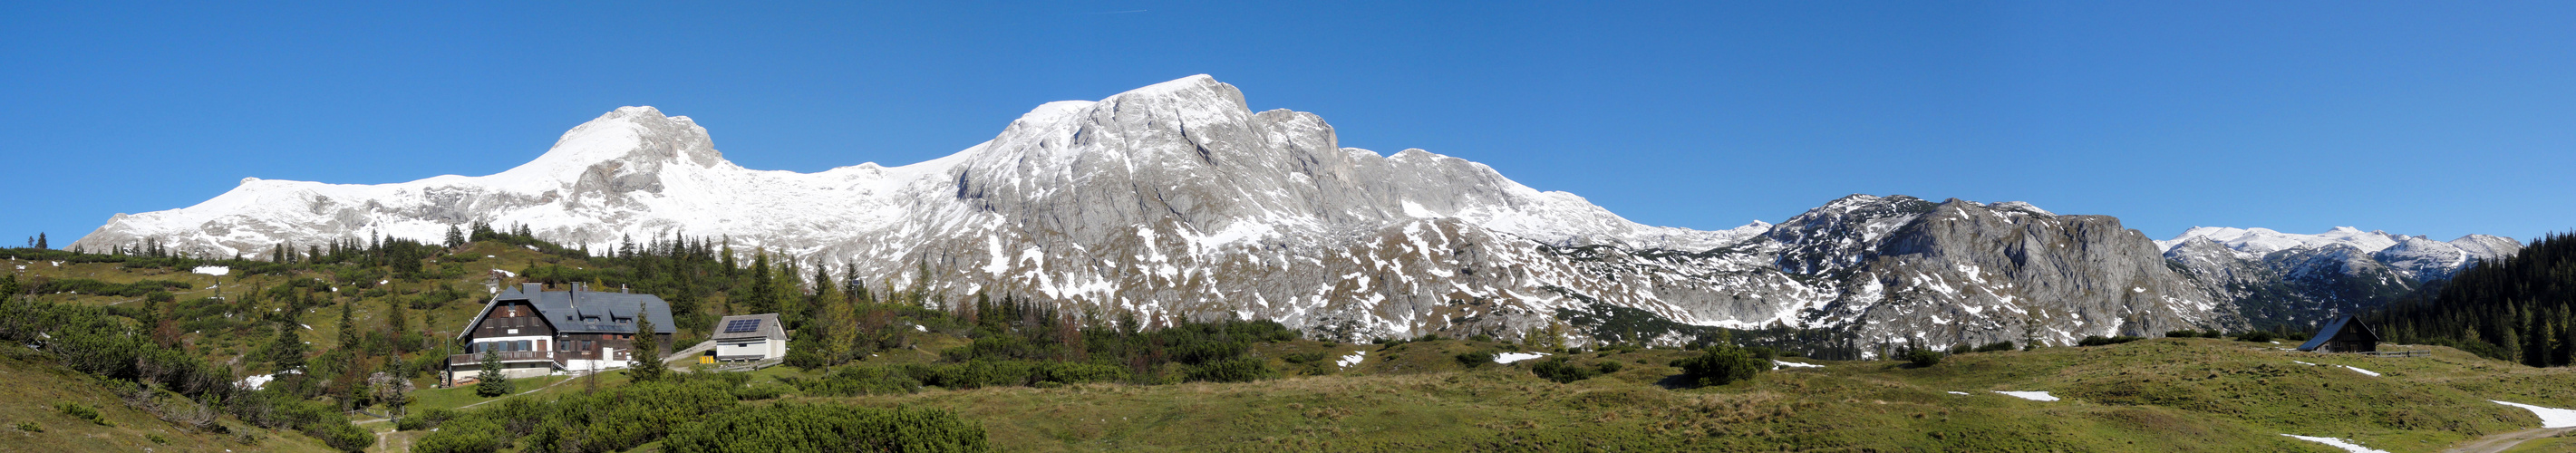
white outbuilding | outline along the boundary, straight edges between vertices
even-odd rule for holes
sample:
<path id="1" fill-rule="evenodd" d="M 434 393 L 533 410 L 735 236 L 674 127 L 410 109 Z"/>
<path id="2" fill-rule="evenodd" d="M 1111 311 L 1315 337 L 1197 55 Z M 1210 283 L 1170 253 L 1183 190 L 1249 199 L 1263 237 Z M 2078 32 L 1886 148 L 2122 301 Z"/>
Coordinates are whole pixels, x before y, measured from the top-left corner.
<path id="1" fill-rule="evenodd" d="M 717 331 L 710 339 L 715 342 L 714 357 L 716 361 L 763 361 L 783 358 L 788 350 L 788 332 L 780 322 L 778 313 L 728 316 L 717 322 Z"/>

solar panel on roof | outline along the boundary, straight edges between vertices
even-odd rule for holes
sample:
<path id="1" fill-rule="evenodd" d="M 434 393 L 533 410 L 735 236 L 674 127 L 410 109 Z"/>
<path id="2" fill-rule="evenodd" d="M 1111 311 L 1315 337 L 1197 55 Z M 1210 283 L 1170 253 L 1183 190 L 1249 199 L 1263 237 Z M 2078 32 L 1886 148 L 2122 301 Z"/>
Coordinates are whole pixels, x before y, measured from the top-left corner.
<path id="1" fill-rule="evenodd" d="M 724 332 L 729 333 L 749 332 L 757 330 L 759 325 L 760 320 L 756 319 L 741 319 L 737 320 L 729 321 Z"/>

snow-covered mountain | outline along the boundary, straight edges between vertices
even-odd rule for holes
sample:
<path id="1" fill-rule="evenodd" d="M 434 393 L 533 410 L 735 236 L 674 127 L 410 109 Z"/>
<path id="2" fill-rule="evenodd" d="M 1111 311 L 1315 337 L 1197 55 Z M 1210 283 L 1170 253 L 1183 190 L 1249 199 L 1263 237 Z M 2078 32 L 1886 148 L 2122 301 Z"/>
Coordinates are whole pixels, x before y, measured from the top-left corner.
<path id="1" fill-rule="evenodd" d="M 2158 246 L 2170 253 L 2186 242 L 2201 238 L 2212 241 L 2247 259 L 2256 259 L 2284 250 L 2348 248 L 2414 282 L 2446 279 L 2480 260 L 2498 260 L 2510 257 L 2521 249 L 2522 245 L 2514 239 L 2480 234 L 2467 235 L 2447 242 L 2434 241 L 2422 236 L 2407 236 L 2378 231 L 2365 232 L 2351 227 L 2337 227 L 2320 234 L 2290 234 L 2262 228 L 2195 227 L 2170 240 L 2157 241 Z M 2282 269 L 2286 271 L 2315 272 L 2308 269 Z"/>
<path id="2" fill-rule="evenodd" d="M 1551 324 L 1572 326 L 1580 341 L 1676 341 L 1700 326 L 1809 328 L 1833 331 L 1850 350 L 1909 341 L 1933 346 L 2035 338 L 2062 344 L 2086 335 L 2145 334 L 2176 328 L 2244 325 L 2226 293 L 2202 276 L 2166 264 L 2172 250 L 2212 248 L 2160 244 L 2106 216 L 2060 215 L 2023 203 L 1934 202 L 1903 196 L 1850 195 L 1775 225 L 1759 221 L 1718 232 L 1640 225 L 1568 193 L 1533 190 L 1479 163 L 1418 150 L 1385 154 L 1337 145 L 1333 128 L 1314 114 L 1284 110 L 1251 111 L 1236 87 L 1195 75 L 1092 101 L 1047 102 L 1010 123 L 993 139 L 939 159 L 891 168 L 869 163 L 812 173 L 751 170 L 726 161 L 702 126 L 648 107 L 623 107 L 570 130 L 548 151 L 522 166 L 484 177 L 442 176 L 398 184 L 352 185 L 247 179 L 236 189 L 193 207 L 114 217 L 72 247 L 100 248 L 150 239 L 205 254 L 257 256 L 276 243 L 310 244 L 377 233 L 428 240 L 467 222 L 526 226 L 541 238 L 602 248 L 626 237 L 728 236 L 737 249 L 758 248 L 851 269 L 865 281 L 926 282 L 953 301 L 979 292 L 1013 294 L 1085 309 L 1170 316 L 1267 318 L 1324 335 L 1354 339 L 1439 333 L 1513 338 Z M 2451 262 L 2437 244 L 2482 254 L 2519 246 L 2510 241 L 2418 244 L 2387 236 L 2364 252 L 2400 251 L 2414 276 Z M 2228 255 L 2309 247 L 2311 240 L 2237 232 L 2190 237 Z"/>
<path id="3" fill-rule="evenodd" d="M 2480 260 L 2502 260 L 2518 252 L 2523 246 L 2513 239 L 2486 235 L 2468 235 L 2448 242 L 2341 226 L 2320 234 L 2292 234 L 2261 228 L 2195 227 L 2172 239 L 2157 242 L 2167 258 L 2192 271 L 2193 278 L 2237 305 L 2241 317 L 2253 322 L 2303 323 L 2372 308 L 2422 288 L 2425 283 L 2449 278 Z"/>

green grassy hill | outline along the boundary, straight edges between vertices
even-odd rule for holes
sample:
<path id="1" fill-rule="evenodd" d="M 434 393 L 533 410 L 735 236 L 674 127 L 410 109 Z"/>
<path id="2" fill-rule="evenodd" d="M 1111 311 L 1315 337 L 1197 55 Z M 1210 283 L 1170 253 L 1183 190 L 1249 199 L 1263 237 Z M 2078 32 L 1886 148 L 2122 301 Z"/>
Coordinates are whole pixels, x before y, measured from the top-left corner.
<path id="1" fill-rule="evenodd" d="M 1921 369 L 1890 362 L 1822 362 L 1823 368 L 1789 368 L 1728 386 L 1673 390 L 1655 384 L 1680 371 L 1663 365 L 1683 351 L 1652 350 L 1584 355 L 1583 361 L 1622 361 L 1632 364 L 1620 372 L 1564 385 L 1536 378 L 1523 365 L 1461 370 L 1454 363 L 1417 373 L 1371 374 L 1387 353 L 1375 352 L 1351 374 L 1244 383 L 1157 386 L 1089 385 L 1050 389 L 1019 388 L 822 399 L 842 404 L 942 406 L 984 421 L 996 445 L 1014 451 L 1107 450 L 1271 450 L 1350 451 L 1431 450 L 2030 451 L 2338 451 L 2280 434 L 2343 438 L 2388 451 L 2432 451 L 2479 436 L 2540 426 L 2531 412 L 2487 402 L 2494 399 L 2556 407 L 2576 407 L 2576 375 L 2567 370 L 2526 368 L 2441 348 L 2430 358 L 2365 358 L 2270 350 L 2268 345 L 2211 339 L 2158 339 L 2110 346 L 1967 354 Z M 2029 401 L 1992 391 L 2048 391 L 2061 401 Z M 1448 341 L 1399 346 L 1466 349 Z M 2376 378 L 2335 365 L 2349 365 L 2381 373 Z"/>
<path id="2" fill-rule="evenodd" d="M 130 452 L 147 450 L 162 452 L 217 452 L 232 451 L 331 452 L 319 442 L 290 430 L 276 431 L 254 428 L 229 417 L 217 419 L 213 427 L 195 428 L 188 424 L 165 421 L 157 415 L 127 404 L 115 385 L 55 364 L 53 359 L 18 346 L 0 348 L 0 452 Z M 96 411 L 97 417 L 89 418 L 65 412 L 63 405 L 74 405 Z"/>

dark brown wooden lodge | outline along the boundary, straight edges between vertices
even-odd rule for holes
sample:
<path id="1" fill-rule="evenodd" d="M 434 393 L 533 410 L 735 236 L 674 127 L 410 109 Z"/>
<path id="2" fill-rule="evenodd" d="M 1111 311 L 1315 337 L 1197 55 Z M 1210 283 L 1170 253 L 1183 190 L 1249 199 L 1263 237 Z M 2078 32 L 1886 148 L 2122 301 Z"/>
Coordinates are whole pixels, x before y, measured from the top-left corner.
<path id="1" fill-rule="evenodd" d="M 645 340 L 655 342 L 661 351 L 669 351 L 671 336 L 676 331 L 668 304 L 656 295 L 592 291 L 577 283 L 565 291 L 544 291 L 544 285 L 526 284 L 497 294 L 456 339 L 466 353 L 452 355 L 448 361 L 448 381 L 470 377 L 479 372 L 485 355 L 498 356 L 504 375 L 513 378 L 540 376 L 560 371 L 588 371 L 626 367 L 634 360 L 646 360 L 632 355 L 640 320 L 649 320 L 654 327 Z"/>
<path id="2" fill-rule="evenodd" d="M 2297 350 L 2335 353 L 2376 352 L 2381 338 L 2361 320 L 2349 315 L 2336 318 L 2324 325 L 2315 336 L 2300 346 Z"/>

